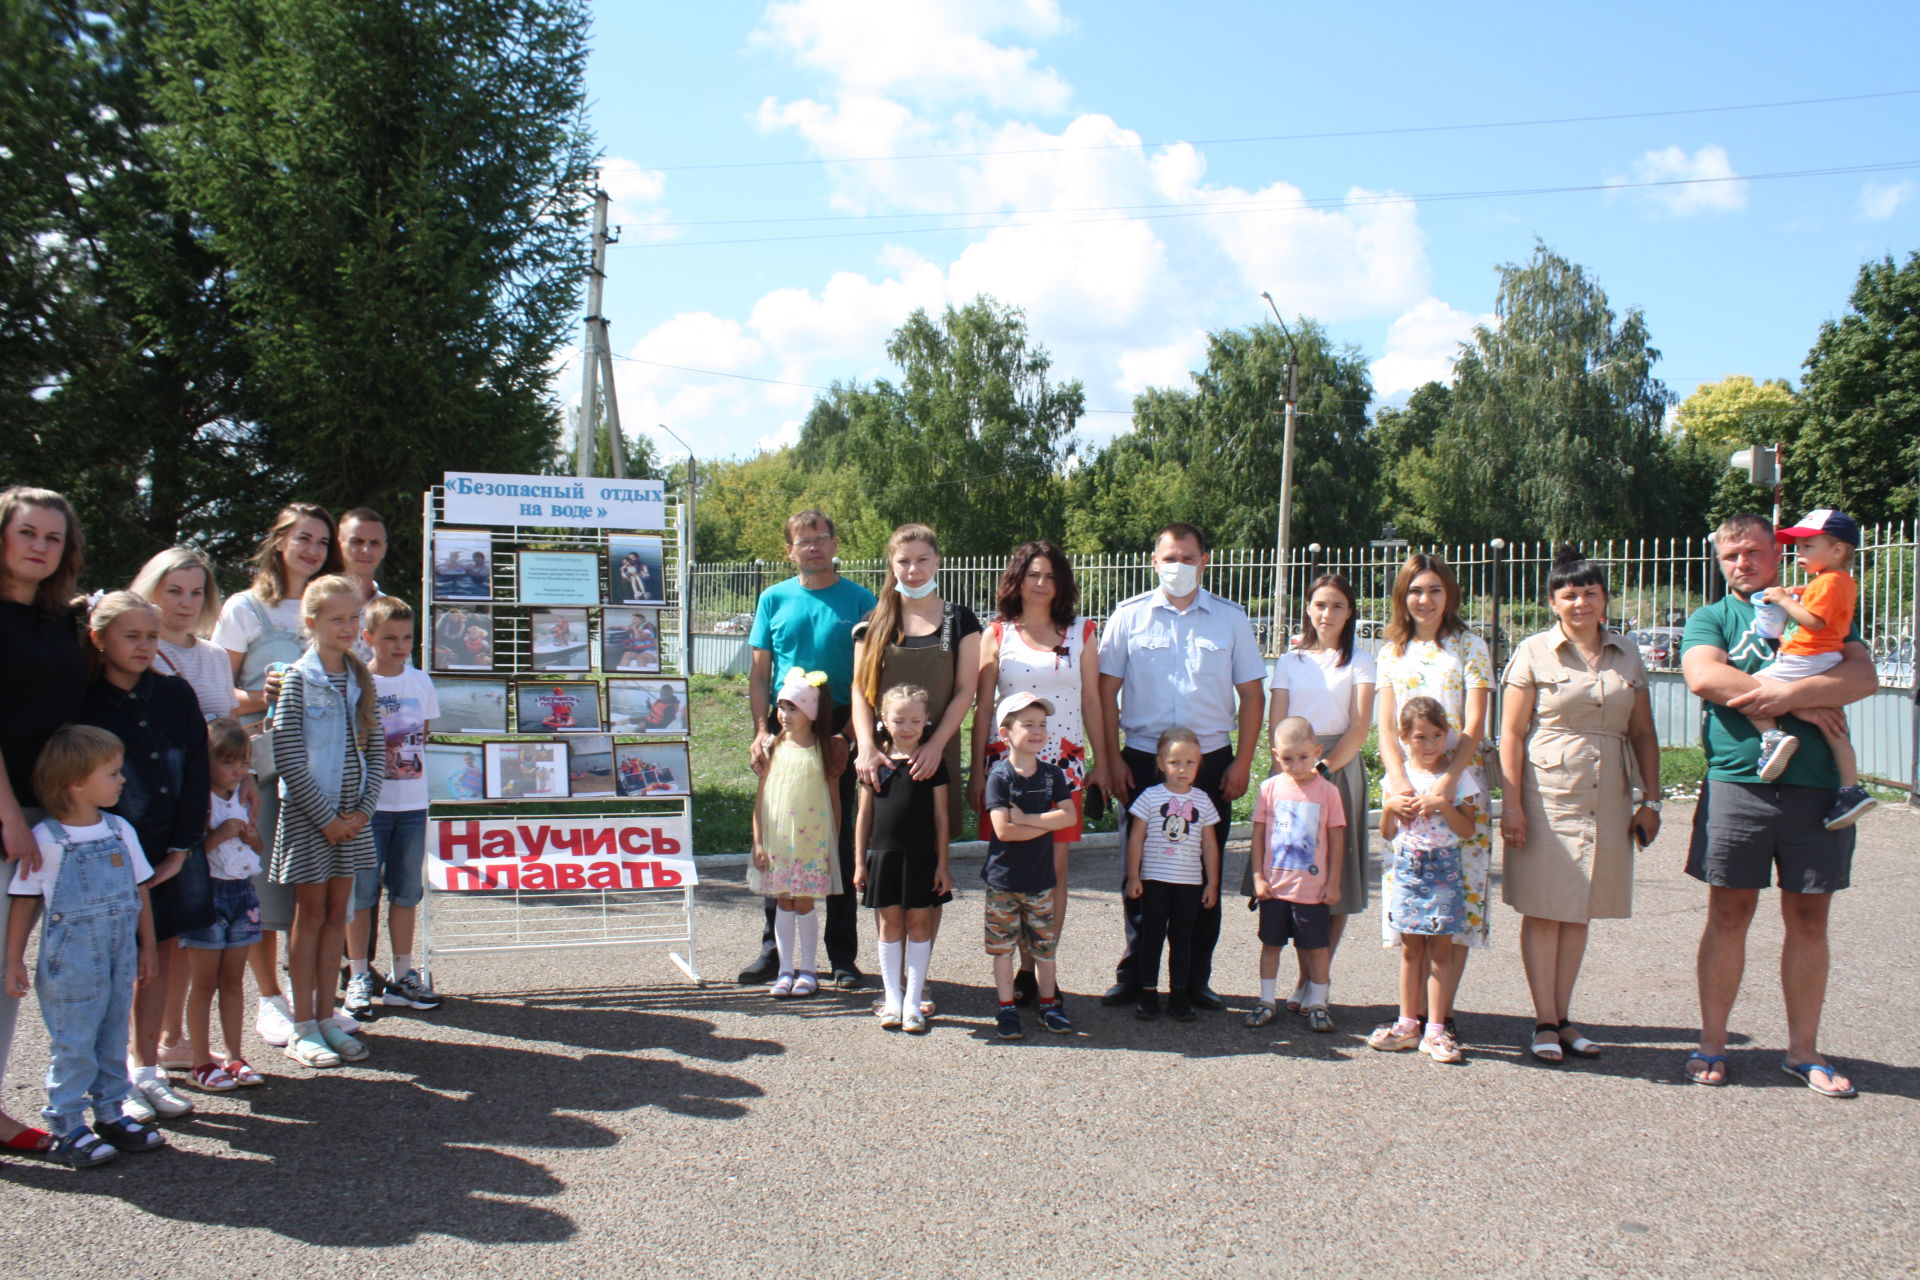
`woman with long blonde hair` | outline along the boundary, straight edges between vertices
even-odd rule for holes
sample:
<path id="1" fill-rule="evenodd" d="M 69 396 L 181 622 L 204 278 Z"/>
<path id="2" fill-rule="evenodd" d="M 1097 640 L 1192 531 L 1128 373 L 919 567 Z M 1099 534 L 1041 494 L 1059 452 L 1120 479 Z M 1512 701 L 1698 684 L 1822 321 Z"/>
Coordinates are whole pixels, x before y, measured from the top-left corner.
<path id="1" fill-rule="evenodd" d="M 882 581 L 875 609 L 854 630 L 853 724 L 858 743 L 855 765 L 860 783 L 877 791 L 888 760 L 878 741 L 878 709 L 881 692 L 896 685 L 911 685 L 926 690 L 929 728 L 906 765 L 912 779 L 929 780 L 944 761 L 950 783 L 948 794 L 949 832 L 959 833 L 963 797 L 960 728 L 975 700 L 980 668 L 981 623 L 970 608 L 941 598 L 938 588 L 939 551 L 937 534 L 927 525 L 911 523 L 897 527 L 888 540 Z M 951 892 L 937 896 L 933 921 L 937 933 L 940 905 L 951 899 Z"/>

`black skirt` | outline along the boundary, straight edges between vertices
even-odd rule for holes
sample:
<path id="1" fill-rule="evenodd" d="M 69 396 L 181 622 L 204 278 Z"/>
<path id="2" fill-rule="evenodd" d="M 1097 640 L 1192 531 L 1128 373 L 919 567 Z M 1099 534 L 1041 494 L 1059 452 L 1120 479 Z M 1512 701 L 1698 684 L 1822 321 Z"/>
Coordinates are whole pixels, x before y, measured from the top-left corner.
<path id="1" fill-rule="evenodd" d="M 935 894 L 933 886 L 938 859 L 931 849 L 912 851 L 870 849 L 868 855 L 867 882 L 862 897 L 862 905 L 873 909 L 898 907 L 920 909 L 944 905 L 952 900 L 951 892 Z"/>

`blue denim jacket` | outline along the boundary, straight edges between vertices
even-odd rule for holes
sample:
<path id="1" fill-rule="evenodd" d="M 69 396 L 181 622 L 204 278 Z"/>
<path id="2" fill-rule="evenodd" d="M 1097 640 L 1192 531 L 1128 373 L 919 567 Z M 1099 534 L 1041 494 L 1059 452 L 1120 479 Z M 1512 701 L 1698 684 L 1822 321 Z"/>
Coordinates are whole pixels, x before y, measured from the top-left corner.
<path id="1" fill-rule="evenodd" d="M 346 755 L 349 745 L 360 754 L 361 778 L 369 776 L 361 736 L 353 730 L 360 694 L 358 682 L 349 674 L 345 699 L 333 687 L 316 651 L 310 647 L 289 669 L 289 677 L 297 675 L 299 681 L 289 679 L 282 685 L 281 704 L 290 696 L 301 696 L 303 716 L 302 735 L 306 767 L 316 787 L 338 812 L 354 806 L 341 803 Z M 293 794 L 283 757 L 279 790 L 283 801 L 292 800 Z"/>

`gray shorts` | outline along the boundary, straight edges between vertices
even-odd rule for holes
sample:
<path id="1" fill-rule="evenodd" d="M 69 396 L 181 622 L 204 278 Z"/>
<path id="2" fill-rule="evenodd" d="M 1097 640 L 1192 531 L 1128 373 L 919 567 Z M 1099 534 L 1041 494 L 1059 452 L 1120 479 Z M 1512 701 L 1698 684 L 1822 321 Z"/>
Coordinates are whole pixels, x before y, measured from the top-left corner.
<path id="1" fill-rule="evenodd" d="M 1695 815 L 1686 872 L 1712 886 L 1733 889 L 1764 889 L 1777 882 L 1780 889 L 1802 893 L 1829 893 L 1848 888 L 1855 839 L 1852 827 L 1830 832 L 1822 825 L 1837 793 L 1821 788 L 1742 783 L 1707 779 Z"/>

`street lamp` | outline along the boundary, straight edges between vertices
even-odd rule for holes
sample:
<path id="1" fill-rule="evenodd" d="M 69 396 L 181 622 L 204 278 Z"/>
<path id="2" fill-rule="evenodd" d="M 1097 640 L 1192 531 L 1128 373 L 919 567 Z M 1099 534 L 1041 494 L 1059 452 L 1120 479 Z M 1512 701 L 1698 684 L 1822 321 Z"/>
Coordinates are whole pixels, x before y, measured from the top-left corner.
<path id="1" fill-rule="evenodd" d="M 1269 303 L 1289 348 L 1286 385 L 1283 391 L 1284 398 L 1282 471 L 1277 522 L 1276 554 L 1277 558 L 1275 613 L 1282 637 L 1290 634 L 1287 618 L 1288 576 L 1290 545 L 1290 527 L 1298 368 L 1297 349 L 1270 293 L 1263 291 L 1260 296 Z M 1286 644 L 1278 644 L 1275 652 L 1285 653 Z"/>
<path id="2" fill-rule="evenodd" d="M 691 624 L 692 610 L 692 557 L 694 552 L 696 469 L 696 456 L 690 445 L 664 424 L 655 425 L 678 443 L 688 453 L 687 480 L 683 503 L 682 519 L 679 523 L 679 564 L 681 579 L 681 595 L 679 615 L 679 632 L 683 675 L 692 676 Z"/>

